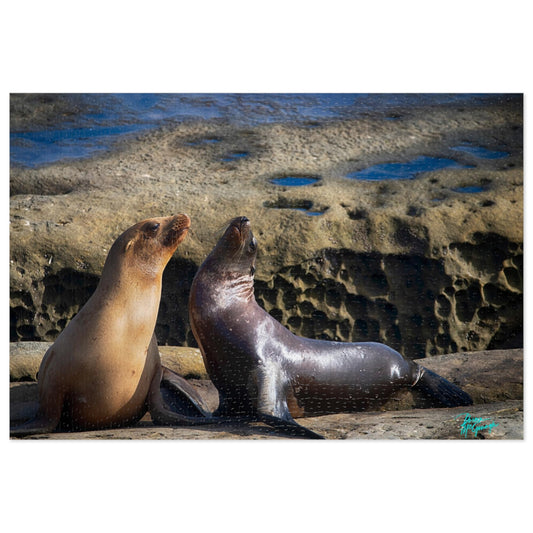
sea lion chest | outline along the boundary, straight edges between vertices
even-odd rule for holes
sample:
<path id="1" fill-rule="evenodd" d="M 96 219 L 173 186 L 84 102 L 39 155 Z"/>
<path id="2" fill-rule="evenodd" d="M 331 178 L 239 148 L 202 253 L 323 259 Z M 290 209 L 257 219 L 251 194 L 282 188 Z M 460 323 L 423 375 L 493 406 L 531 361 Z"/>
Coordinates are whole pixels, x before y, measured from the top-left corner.
<path id="1" fill-rule="evenodd" d="M 72 420 L 77 428 L 77 420 L 83 421 L 83 427 L 109 425 L 117 421 L 137 418 L 144 411 L 144 403 L 153 376 L 158 364 L 157 354 L 149 349 L 157 313 L 157 306 L 149 294 L 134 303 L 96 293 L 60 335 L 43 361 L 39 375 L 39 384 L 43 389 L 50 388 L 64 392 L 67 409 L 66 418 Z"/>

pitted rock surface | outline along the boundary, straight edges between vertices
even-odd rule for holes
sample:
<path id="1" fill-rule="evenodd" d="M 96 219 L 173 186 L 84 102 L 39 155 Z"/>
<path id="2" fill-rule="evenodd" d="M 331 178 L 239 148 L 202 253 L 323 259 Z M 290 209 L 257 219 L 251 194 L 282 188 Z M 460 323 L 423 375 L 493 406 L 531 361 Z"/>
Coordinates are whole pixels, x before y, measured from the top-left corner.
<path id="1" fill-rule="evenodd" d="M 297 334 L 344 341 L 375 340 L 385 342 L 412 359 L 451 352 L 522 347 L 523 279 L 523 199 L 522 110 L 509 104 L 464 109 L 433 107 L 423 111 L 408 111 L 393 121 L 371 116 L 355 120 L 325 122 L 314 127 L 273 124 L 242 129 L 219 122 L 188 123 L 150 133 L 121 144 L 114 152 L 89 159 L 55 164 L 35 169 L 11 168 L 11 219 L 11 340 L 53 341 L 95 289 L 110 245 L 123 230 L 141 219 L 186 211 L 192 218 L 192 230 L 165 271 L 161 306 L 156 331 L 160 344 L 196 346 L 188 322 L 187 303 L 190 284 L 197 269 L 216 242 L 219 231 L 232 216 L 248 215 L 260 246 L 256 275 L 256 296 L 260 304 Z M 441 170 L 420 175 L 412 180 L 364 181 L 346 178 L 347 174 L 376 164 L 408 161 L 421 155 L 452 158 L 468 168 Z M 509 152 L 508 158 L 486 160 L 450 148 L 464 142 Z M 317 183 L 299 187 L 276 186 L 271 179 L 287 176 L 318 176 Z M 475 186 L 479 192 L 465 193 L 456 190 Z M 247 157 L 225 157 L 229 152 Z M 305 210 L 323 213 L 312 217 Z M 200 142 L 215 137 L 216 143 Z"/>

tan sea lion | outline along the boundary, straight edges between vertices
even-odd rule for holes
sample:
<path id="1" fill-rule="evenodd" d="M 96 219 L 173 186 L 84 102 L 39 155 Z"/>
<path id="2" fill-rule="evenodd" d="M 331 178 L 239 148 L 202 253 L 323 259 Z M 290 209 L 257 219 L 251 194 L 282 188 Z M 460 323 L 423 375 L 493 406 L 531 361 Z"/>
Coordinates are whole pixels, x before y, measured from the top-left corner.
<path id="1" fill-rule="evenodd" d="M 163 424 L 200 424 L 209 415 L 199 395 L 183 378 L 162 367 L 154 332 L 160 301 L 163 270 L 190 228 L 190 218 L 184 214 L 145 220 L 127 229 L 115 242 L 109 251 L 99 283 L 94 293 L 45 354 L 38 375 L 39 408 L 33 419 L 11 430 L 11 436 L 46 433 L 57 429 L 75 431 L 119 427 L 134 424 L 149 410 L 154 421 Z M 165 394 L 174 395 L 173 405 L 177 404 L 181 412 L 172 411 L 162 399 L 162 387 Z"/>
<path id="2" fill-rule="evenodd" d="M 194 335 L 200 347 L 208 373 L 219 392 L 219 406 L 213 416 L 255 418 L 291 434 L 309 438 L 321 438 L 317 434 L 296 423 L 292 417 L 374 409 L 402 388 L 415 388 L 437 405 L 449 407 L 472 404 L 469 395 L 440 376 L 403 357 L 393 349 L 383 344 L 372 342 L 348 343 L 309 339 L 294 335 L 257 304 L 254 295 L 253 279 L 257 249 L 257 242 L 251 230 L 250 222 L 245 216 L 233 219 L 213 250 L 201 266 L 192 283 L 189 306 L 189 316 Z"/>

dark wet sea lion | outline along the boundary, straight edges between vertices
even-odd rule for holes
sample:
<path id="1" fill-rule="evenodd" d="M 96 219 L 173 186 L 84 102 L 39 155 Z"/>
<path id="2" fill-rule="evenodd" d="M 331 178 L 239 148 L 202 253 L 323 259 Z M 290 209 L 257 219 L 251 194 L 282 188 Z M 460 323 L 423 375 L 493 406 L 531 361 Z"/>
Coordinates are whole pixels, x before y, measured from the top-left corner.
<path id="1" fill-rule="evenodd" d="M 39 407 L 36 415 L 32 420 L 13 429 L 10 435 L 17 436 L 50 432 L 58 429 L 76 431 L 133 425 L 149 410 L 154 421 L 163 424 L 201 423 L 207 412 L 200 397 L 186 381 L 162 366 L 154 333 L 161 293 L 162 274 L 167 263 L 188 232 L 191 220 L 184 213 L 175 216 L 145 220 L 128 229 L 115 241 L 108 254 L 99 284 L 92 296 L 59 336 L 44 356 L 38 375 Z M 163 400 L 161 390 L 177 398 L 174 403 L 182 407 L 181 413 L 169 409 Z"/>
<path id="2" fill-rule="evenodd" d="M 472 400 L 464 391 L 441 377 L 413 362 L 404 359 L 398 352 L 383 344 L 370 342 L 350 343 L 308 339 L 294 335 L 257 304 L 254 296 L 253 279 L 258 244 L 246 216 L 232 219 L 227 229 L 194 278 L 190 294 L 189 313 L 192 330 L 201 350 L 207 370 L 219 393 L 219 406 L 214 416 L 251 417 L 300 436 L 315 438 L 319 436 L 295 422 L 293 417 L 318 414 L 358 411 L 375 407 L 388 399 L 401 388 L 411 387 L 434 399 L 437 404 L 448 407 L 471 404 Z"/>

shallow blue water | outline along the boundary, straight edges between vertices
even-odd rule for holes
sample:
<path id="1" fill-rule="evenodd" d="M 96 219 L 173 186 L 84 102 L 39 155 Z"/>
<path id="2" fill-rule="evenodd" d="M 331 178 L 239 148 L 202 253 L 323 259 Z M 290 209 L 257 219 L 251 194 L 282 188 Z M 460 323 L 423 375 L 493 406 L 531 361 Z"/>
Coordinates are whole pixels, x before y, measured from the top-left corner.
<path id="1" fill-rule="evenodd" d="M 142 131 L 155 126 L 149 124 L 109 126 L 36 131 L 11 133 L 10 152 L 11 162 L 33 167 L 66 159 L 78 159 L 106 149 L 118 138 L 125 135 Z"/>
<path id="2" fill-rule="evenodd" d="M 303 186 L 312 184 L 317 182 L 320 178 L 310 177 L 301 177 L 287 176 L 285 177 L 272 179 L 271 182 L 277 185 L 284 186 Z"/>
<path id="3" fill-rule="evenodd" d="M 482 159 L 497 159 L 507 157 L 511 154 L 507 153 L 509 152 L 492 150 L 480 146 L 476 146 L 468 144 L 457 146 L 450 148 L 455 151 L 461 151 Z"/>
<path id="4" fill-rule="evenodd" d="M 482 192 L 486 189 L 485 188 L 481 186 L 467 186 L 463 187 L 460 187 L 452 189 L 453 191 L 463 193 L 475 193 Z"/>
<path id="5" fill-rule="evenodd" d="M 247 152 L 233 152 L 220 159 L 224 162 L 231 162 L 248 157 L 250 154 Z"/>
<path id="6" fill-rule="evenodd" d="M 286 206 L 288 207 L 277 207 L 274 209 L 281 209 L 294 210 L 299 211 L 308 216 L 318 216 L 323 215 L 325 211 L 311 211 L 309 207 L 309 209 L 297 207 L 292 207 Z"/>
<path id="7" fill-rule="evenodd" d="M 375 165 L 359 171 L 349 173 L 345 176 L 352 179 L 367 180 L 411 179 L 423 172 L 428 172 L 448 168 L 453 168 L 457 169 L 464 168 L 473 168 L 470 166 L 462 165 L 452 159 L 421 156 L 408 162 L 402 163 L 390 163 Z"/>
<path id="8" fill-rule="evenodd" d="M 324 212 L 321 212 L 308 210 L 304 208 L 292 208 L 298 211 L 300 211 L 309 216 L 319 216 L 324 214 Z"/>
<path id="9" fill-rule="evenodd" d="M 270 122 L 295 122 L 311 127 L 316 126 L 325 120 L 351 118 L 374 112 L 384 113 L 386 118 L 400 119 L 402 109 L 431 105 L 456 105 L 465 106 L 481 104 L 499 99 L 509 99 L 510 95 L 465 94 L 276 94 L 99 94 L 65 95 L 81 103 L 80 110 L 87 104 L 87 110 L 66 118 L 60 115 L 45 128 L 39 126 L 26 128 L 22 131 L 11 131 L 11 163 L 33 167 L 67 158 L 81 158 L 111 147 L 114 140 L 124 135 L 138 132 L 170 123 L 177 123 L 189 120 L 222 120 L 241 125 L 254 125 Z M 204 142 L 218 142 L 215 138 Z"/>

